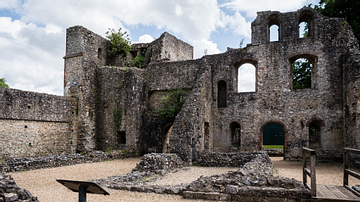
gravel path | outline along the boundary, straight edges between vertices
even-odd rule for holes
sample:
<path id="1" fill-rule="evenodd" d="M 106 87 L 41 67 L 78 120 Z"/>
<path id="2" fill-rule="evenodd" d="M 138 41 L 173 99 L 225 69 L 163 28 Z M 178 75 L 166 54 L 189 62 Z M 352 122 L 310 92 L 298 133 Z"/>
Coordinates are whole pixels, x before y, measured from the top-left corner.
<path id="1" fill-rule="evenodd" d="M 29 190 L 33 195 L 38 197 L 41 202 L 78 201 L 78 194 L 69 190 L 60 184 L 56 182 L 56 179 L 63 179 L 85 181 L 117 175 L 129 173 L 141 159 L 139 158 L 129 158 L 127 159 L 104 162 L 78 165 L 30 171 L 11 173 L 19 187 Z M 136 201 L 154 201 L 158 202 L 167 201 L 196 201 L 194 200 L 185 200 L 180 196 L 155 194 L 151 193 L 143 193 L 123 191 L 114 190 L 105 188 L 110 194 L 110 196 L 87 194 L 87 202 L 110 201 L 125 201 L 129 202 Z M 180 171 L 176 173 L 170 174 L 158 181 L 152 184 L 163 185 L 169 184 L 174 185 L 182 183 L 189 183 L 202 175 L 207 176 L 215 174 L 227 172 L 231 170 L 235 170 L 238 168 L 207 168 L 195 166 L 186 171 Z M 317 163 L 317 182 L 321 184 L 342 184 L 342 164 L 335 164 Z M 298 180 L 302 180 L 302 174 L 301 170 L 302 166 L 301 162 L 293 162 L 283 161 L 281 157 L 271 157 L 275 167 L 278 171 L 278 175 L 294 178 Z M 350 178 L 350 185 L 360 184 L 360 182 Z"/>
<path id="2" fill-rule="evenodd" d="M 343 185 L 343 163 L 316 163 L 316 183 L 318 184 L 339 185 Z M 284 161 L 282 157 L 270 157 L 277 171 L 278 171 L 278 175 L 298 179 L 296 180 L 302 181 L 302 162 L 288 161 Z M 359 185 L 360 181 L 353 177 L 349 177 L 349 185 L 352 186 L 356 184 Z M 310 180 L 308 177 L 308 183 Z"/>
<path id="3" fill-rule="evenodd" d="M 127 159 L 87 164 L 82 164 L 71 166 L 67 166 L 54 168 L 29 171 L 10 173 L 19 187 L 29 190 L 33 195 L 38 197 L 40 202 L 76 201 L 78 198 L 78 194 L 69 190 L 62 185 L 56 182 L 56 179 L 62 179 L 84 181 L 88 181 L 92 179 L 104 178 L 115 175 L 130 173 L 132 170 L 140 160 L 140 158 L 129 158 Z M 125 201 L 129 202 L 136 201 L 154 201 L 158 202 L 167 201 L 196 201 L 194 200 L 185 200 L 181 196 L 167 195 L 163 195 L 151 193 L 144 193 L 121 191 L 105 188 L 105 190 L 111 194 L 107 196 L 91 194 L 87 194 L 87 202 L 97 202 L 102 201 L 106 202 L 115 201 Z M 179 171 L 178 173 L 170 174 L 154 184 L 160 185 L 165 184 L 172 184 L 189 183 L 195 180 L 202 175 L 210 175 L 236 170 L 236 168 L 214 168 L 192 167 L 186 171 Z"/>

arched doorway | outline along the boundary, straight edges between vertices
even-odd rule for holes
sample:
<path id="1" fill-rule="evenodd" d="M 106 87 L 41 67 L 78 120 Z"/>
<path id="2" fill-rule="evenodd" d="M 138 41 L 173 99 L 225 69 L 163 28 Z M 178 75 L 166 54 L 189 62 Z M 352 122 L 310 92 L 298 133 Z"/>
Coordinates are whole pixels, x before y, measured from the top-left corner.
<path id="1" fill-rule="evenodd" d="M 283 128 L 280 124 L 276 123 L 269 123 L 264 127 L 263 132 L 263 147 L 266 148 L 279 148 L 284 149 L 285 139 L 285 132 Z"/>
<path id="2" fill-rule="evenodd" d="M 162 153 L 167 153 L 167 149 L 169 144 L 171 134 L 173 123 L 169 123 L 167 124 L 166 124 L 162 131 Z"/>

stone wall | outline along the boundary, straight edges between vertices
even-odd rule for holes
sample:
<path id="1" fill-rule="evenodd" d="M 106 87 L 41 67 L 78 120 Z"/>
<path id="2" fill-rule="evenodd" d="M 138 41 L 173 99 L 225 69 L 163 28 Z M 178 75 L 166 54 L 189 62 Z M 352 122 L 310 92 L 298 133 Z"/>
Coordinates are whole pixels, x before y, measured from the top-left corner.
<path id="1" fill-rule="evenodd" d="M 98 67 L 105 66 L 107 55 L 106 51 L 107 45 L 107 40 L 81 26 L 76 26 L 67 29 L 66 48 L 64 74 L 64 96 L 77 98 L 78 102 L 77 119 L 78 136 L 77 147 L 77 151 L 90 151 L 95 149 L 95 130 L 96 132 L 95 121 L 97 116 L 96 111 L 96 106 L 97 98 L 96 94 L 97 84 L 96 73 Z"/>
<path id="2" fill-rule="evenodd" d="M 46 155 L 64 153 L 73 153 L 76 149 L 77 133 L 75 120 L 76 116 L 76 99 L 40 93 L 24 91 L 0 87 L 0 108 L 2 112 L 0 115 L 0 132 L 1 136 L 0 151 L 0 159 L 16 156 L 31 156 Z"/>
<path id="3" fill-rule="evenodd" d="M 103 67 L 98 69 L 97 79 L 98 83 L 97 94 L 98 98 L 97 107 L 96 128 L 96 140 L 97 148 L 103 150 L 125 148 L 135 149 L 138 153 L 142 151 L 142 145 L 145 138 L 140 134 L 143 134 L 143 117 L 147 92 L 145 92 L 145 83 L 144 75 L 146 74 L 146 70 L 131 67 L 130 68 Z M 122 109 L 122 117 L 121 124 L 118 129 L 116 126 L 113 112 L 121 107 Z M 125 133 L 126 140 L 121 140 L 120 133 Z"/>

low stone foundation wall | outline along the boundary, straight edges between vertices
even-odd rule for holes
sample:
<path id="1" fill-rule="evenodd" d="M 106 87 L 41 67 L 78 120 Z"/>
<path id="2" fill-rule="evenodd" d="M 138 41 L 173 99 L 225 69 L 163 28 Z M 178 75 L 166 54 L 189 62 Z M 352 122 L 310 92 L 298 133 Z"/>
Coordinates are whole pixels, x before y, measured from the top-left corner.
<path id="1" fill-rule="evenodd" d="M 174 154 L 150 154 L 144 157 L 133 172 L 126 175 L 114 176 L 103 179 L 95 180 L 95 182 L 113 189 L 130 191 L 145 192 L 151 192 L 161 194 L 172 194 L 181 195 L 185 198 L 194 199 L 219 200 L 228 201 L 266 201 L 287 202 L 291 201 L 298 202 L 310 201 L 311 198 L 310 191 L 306 189 L 300 181 L 283 177 L 276 177 L 272 175 L 273 171 L 273 165 L 267 153 L 263 151 L 262 152 L 229 154 L 221 153 L 201 153 L 198 157 L 204 159 L 200 163 L 208 161 L 210 163 L 202 165 L 215 165 L 216 160 L 219 162 L 218 166 L 225 166 L 220 164 L 235 166 L 235 159 L 239 160 L 238 165 L 242 165 L 239 170 L 211 176 L 202 176 L 195 181 L 174 186 L 170 185 L 163 186 L 147 184 L 162 177 L 170 172 L 177 172 L 182 166 L 181 159 Z M 230 163 L 226 163 L 226 159 L 230 159 Z M 154 165 L 158 162 L 161 165 Z"/>
<path id="2" fill-rule="evenodd" d="M 3 172 L 12 172 L 19 171 L 32 170 L 44 168 L 56 167 L 72 165 L 84 163 L 101 162 L 101 161 L 133 157 L 136 155 L 132 151 L 126 150 L 116 150 L 109 152 L 95 151 L 85 154 L 71 154 L 57 155 L 34 157 L 27 157 L 13 158 L 7 159 L 2 161 L 2 166 L 0 164 L 0 171 L 2 167 L 2 173 Z"/>
<path id="3" fill-rule="evenodd" d="M 282 149 L 264 149 L 268 154 L 269 156 L 274 157 L 283 157 L 284 155 L 284 150 Z"/>
<path id="4" fill-rule="evenodd" d="M 11 177 L 12 176 L 8 175 L 0 174 L 0 202 L 38 202 L 37 198 L 32 196 L 32 194 L 28 191 L 24 189 L 19 188 Z"/>
<path id="5" fill-rule="evenodd" d="M 197 154 L 197 159 L 192 163 L 195 165 L 209 167 L 240 167 L 244 165 L 246 163 L 252 160 L 258 152 L 246 153 L 248 152 L 230 153 L 211 152 L 203 151 L 198 151 Z"/>

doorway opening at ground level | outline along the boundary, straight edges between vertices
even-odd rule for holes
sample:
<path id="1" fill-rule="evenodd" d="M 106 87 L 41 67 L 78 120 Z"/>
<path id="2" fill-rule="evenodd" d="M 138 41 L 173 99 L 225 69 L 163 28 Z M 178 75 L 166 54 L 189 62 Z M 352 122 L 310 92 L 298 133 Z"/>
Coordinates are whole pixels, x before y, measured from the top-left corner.
<path id="1" fill-rule="evenodd" d="M 265 150 L 268 149 L 280 149 L 282 150 L 284 155 L 285 155 L 285 145 L 285 132 L 283 128 L 280 124 L 274 123 L 270 123 L 266 125 L 263 130 L 263 140 L 262 144 Z"/>

